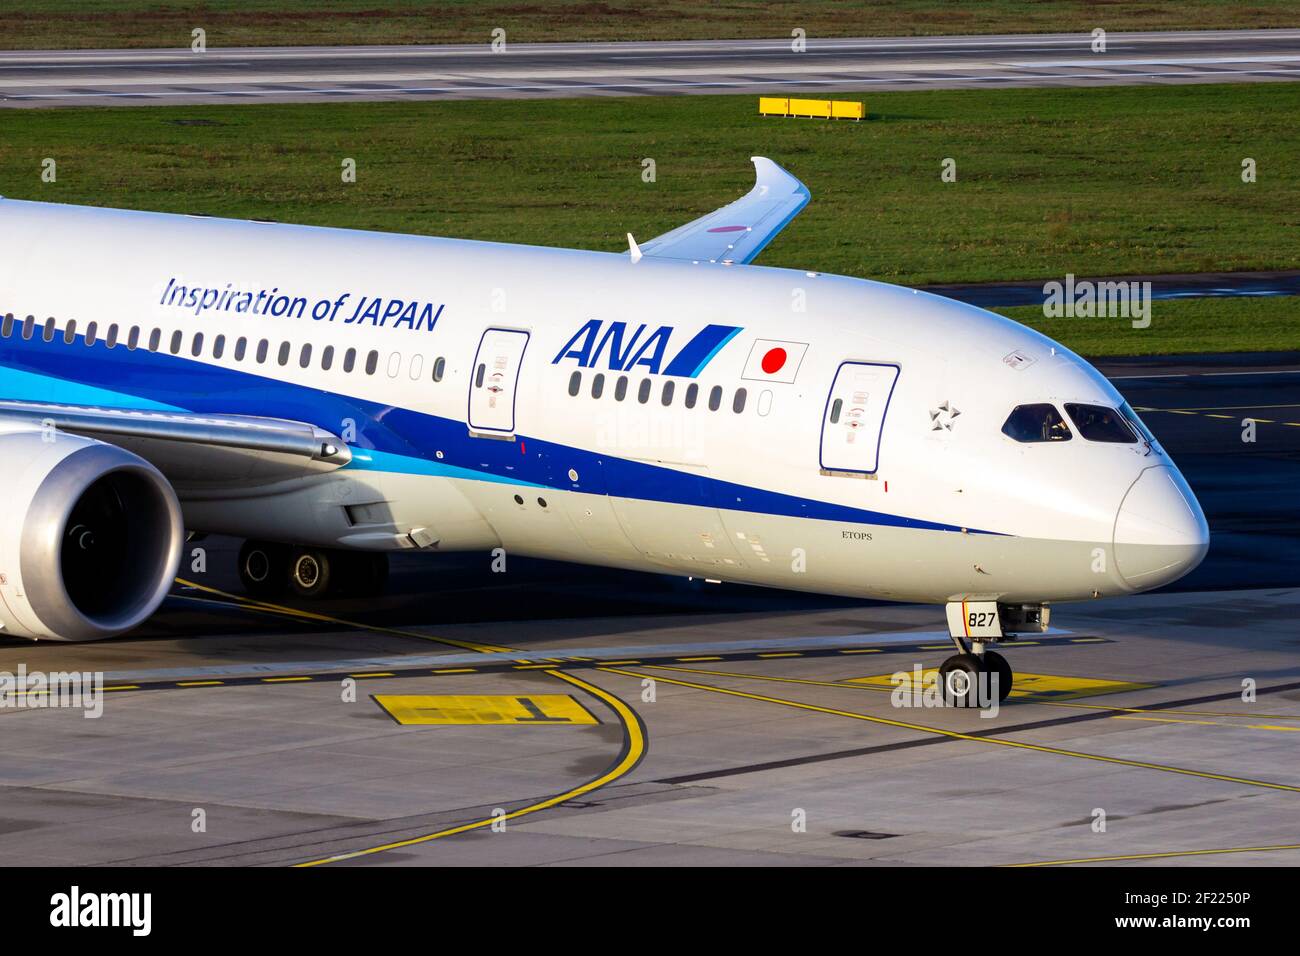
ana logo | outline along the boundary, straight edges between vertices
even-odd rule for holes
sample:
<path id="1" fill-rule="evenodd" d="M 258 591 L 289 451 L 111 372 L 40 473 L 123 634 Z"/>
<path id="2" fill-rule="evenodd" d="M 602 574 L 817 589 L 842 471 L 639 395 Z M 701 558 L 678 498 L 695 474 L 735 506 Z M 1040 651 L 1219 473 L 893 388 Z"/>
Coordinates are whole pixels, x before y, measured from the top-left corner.
<path id="1" fill-rule="evenodd" d="M 555 357 L 553 365 L 572 359 L 581 368 L 606 368 L 612 371 L 628 372 L 643 366 L 648 373 L 695 378 L 725 345 L 742 330 L 738 327 L 710 324 L 696 334 L 666 361 L 674 331 L 673 327 L 661 326 L 652 331 L 643 323 L 630 333 L 628 323 L 591 320 L 576 332 Z"/>

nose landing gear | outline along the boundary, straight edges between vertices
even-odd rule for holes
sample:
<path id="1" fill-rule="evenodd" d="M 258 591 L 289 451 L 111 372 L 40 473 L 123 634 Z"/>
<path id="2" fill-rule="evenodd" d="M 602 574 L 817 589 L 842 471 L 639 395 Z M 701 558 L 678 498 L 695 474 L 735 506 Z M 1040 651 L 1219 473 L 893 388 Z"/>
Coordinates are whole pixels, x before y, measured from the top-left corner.
<path id="1" fill-rule="evenodd" d="M 1011 667 L 1003 656 L 994 651 L 985 651 L 982 643 L 975 643 L 971 651 L 967 651 L 960 640 L 953 638 L 962 652 L 945 660 L 939 670 L 941 685 L 950 701 L 957 707 L 974 707 L 987 706 L 995 693 L 999 704 L 1009 696 L 1014 678 Z"/>
<path id="2" fill-rule="evenodd" d="M 998 702 L 1004 701 L 1010 694 L 1015 678 L 1008 661 L 996 651 L 986 649 L 986 645 L 1004 639 L 1004 625 L 1019 630 L 1046 631 L 1049 618 L 1048 608 L 1041 605 L 1000 605 L 995 601 L 953 601 L 946 606 L 950 637 L 959 653 L 947 659 L 940 667 L 940 678 L 947 697 L 957 706 L 970 707 L 990 704 L 995 693 Z"/>

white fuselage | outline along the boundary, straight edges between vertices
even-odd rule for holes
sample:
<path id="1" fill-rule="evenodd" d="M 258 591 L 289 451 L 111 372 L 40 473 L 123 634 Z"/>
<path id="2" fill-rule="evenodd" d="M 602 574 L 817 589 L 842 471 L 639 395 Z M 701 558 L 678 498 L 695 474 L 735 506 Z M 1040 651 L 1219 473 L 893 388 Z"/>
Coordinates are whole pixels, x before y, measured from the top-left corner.
<path id="1" fill-rule="evenodd" d="M 1167 455 L 1147 442 L 1019 442 L 1001 432 L 1012 408 L 1035 403 L 1122 406 L 1117 390 L 1077 355 L 1009 319 L 950 300 L 872 281 L 761 267 L 641 259 L 624 255 L 0 200 L 0 314 L 13 313 L 15 332 L 0 341 L 0 399 L 254 415 L 308 422 L 340 436 L 354 452 L 352 464 L 332 473 L 271 484 L 176 483 L 188 529 L 365 549 L 487 550 L 845 595 L 940 602 L 965 598 L 1050 602 L 1146 589 L 1185 573 L 1206 551 L 1205 519 Z M 26 341 L 16 329 L 30 314 L 36 330 Z M 774 349 L 785 357 L 775 373 L 763 368 Z M 56 334 L 44 342 L 43 323 L 52 317 Z"/>

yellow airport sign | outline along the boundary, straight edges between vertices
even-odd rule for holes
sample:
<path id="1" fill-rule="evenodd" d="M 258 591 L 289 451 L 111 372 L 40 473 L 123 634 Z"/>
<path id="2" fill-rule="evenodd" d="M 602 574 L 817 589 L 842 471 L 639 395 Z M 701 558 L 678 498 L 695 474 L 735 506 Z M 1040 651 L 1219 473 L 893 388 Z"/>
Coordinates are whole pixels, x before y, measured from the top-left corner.
<path id="1" fill-rule="evenodd" d="M 1058 675 L 1051 675 L 1016 672 L 1010 697 L 1014 699 L 1066 700 L 1139 690 L 1149 689 L 1159 685 Z M 901 685 L 895 685 L 892 673 L 849 679 L 844 683 L 864 685 L 892 690 L 897 686 L 911 689 L 914 670 L 901 671 L 905 676 Z M 929 683 L 937 681 L 938 668 L 928 668 L 921 671 L 923 681 Z M 923 685 L 917 691 L 925 691 Z"/>
<path id="2" fill-rule="evenodd" d="M 497 725 L 502 724 L 544 726 L 583 725 L 598 724 L 599 720 L 571 696 L 559 694 L 537 694 L 529 695 L 374 695 L 373 699 L 400 725 Z"/>
<path id="3" fill-rule="evenodd" d="M 762 116 L 770 116 L 861 120 L 866 118 L 865 103 L 859 102 L 777 97 L 759 97 L 759 111 Z"/>

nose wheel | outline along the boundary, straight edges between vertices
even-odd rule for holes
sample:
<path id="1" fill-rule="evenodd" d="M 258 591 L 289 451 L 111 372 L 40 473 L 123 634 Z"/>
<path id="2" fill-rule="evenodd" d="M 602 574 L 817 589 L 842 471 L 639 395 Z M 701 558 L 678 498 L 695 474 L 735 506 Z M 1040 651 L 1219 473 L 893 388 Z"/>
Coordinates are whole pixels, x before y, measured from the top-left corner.
<path id="1" fill-rule="evenodd" d="M 939 669 L 940 681 L 948 699 L 957 707 L 979 707 L 996 693 L 998 702 L 1005 701 L 1009 695 L 1014 681 L 1014 674 L 1007 660 L 995 651 L 981 651 L 982 645 L 976 644 L 974 653 L 961 648 L 963 652 L 946 659 Z"/>

